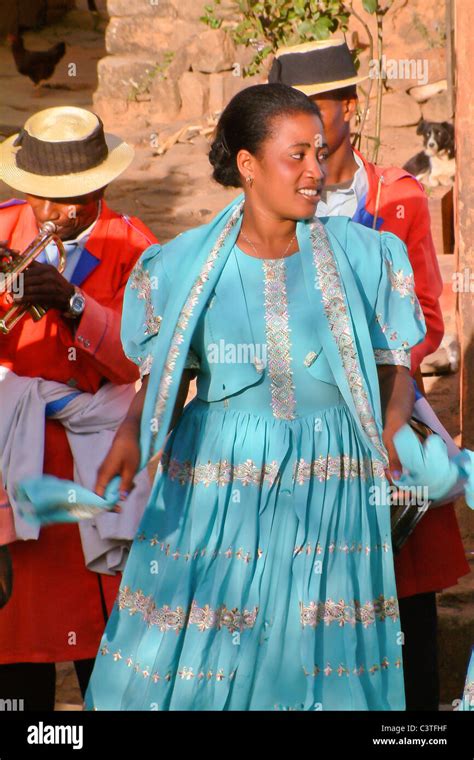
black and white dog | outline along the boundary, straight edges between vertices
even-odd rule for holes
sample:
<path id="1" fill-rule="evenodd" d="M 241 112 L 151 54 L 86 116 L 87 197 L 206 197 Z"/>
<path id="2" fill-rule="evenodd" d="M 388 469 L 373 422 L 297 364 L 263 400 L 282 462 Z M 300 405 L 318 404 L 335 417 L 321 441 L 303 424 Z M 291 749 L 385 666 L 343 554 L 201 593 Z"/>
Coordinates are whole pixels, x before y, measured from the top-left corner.
<path id="1" fill-rule="evenodd" d="M 403 167 L 407 171 L 413 175 L 421 182 L 431 187 L 435 187 L 439 185 L 448 186 L 452 184 L 455 174 L 454 126 L 447 122 L 438 123 L 421 120 L 417 127 L 416 133 L 423 136 L 424 149 L 411 158 Z"/>

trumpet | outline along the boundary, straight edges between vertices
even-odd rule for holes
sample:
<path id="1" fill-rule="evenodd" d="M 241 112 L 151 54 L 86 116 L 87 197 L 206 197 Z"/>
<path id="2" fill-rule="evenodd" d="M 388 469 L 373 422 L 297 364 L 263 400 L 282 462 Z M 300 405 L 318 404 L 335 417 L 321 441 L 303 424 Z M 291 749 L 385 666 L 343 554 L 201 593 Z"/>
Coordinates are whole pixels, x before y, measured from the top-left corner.
<path id="1" fill-rule="evenodd" d="M 37 304 L 13 304 L 13 298 L 11 293 L 21 275 L 28 267 L 51 242 L 55 243 L 59 253 L 58 271 L 62 274 L 66 265 L 66 254 L 62 241 L 56 233 L 57 229 L 55 223 L 47 220 L 42 226 L 39 233 L 21 254 L 10 249 L 0 249 L 0 307 L 8 309 L 0 320 L 0 333 L 7 334 L 12 330 L 25 314 L 29 313 L 34 321 L 39 321 L 48 310 Z"/>

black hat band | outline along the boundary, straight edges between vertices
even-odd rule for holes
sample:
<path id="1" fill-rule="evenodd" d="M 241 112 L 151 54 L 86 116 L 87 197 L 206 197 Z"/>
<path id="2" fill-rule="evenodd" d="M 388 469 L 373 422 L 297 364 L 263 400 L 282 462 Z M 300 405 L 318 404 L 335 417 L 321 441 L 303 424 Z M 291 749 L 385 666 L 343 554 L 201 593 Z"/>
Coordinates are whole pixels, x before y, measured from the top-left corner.
<path id="1" fill-rule="evenodd" d="M 268 77 L 270 83 L 277 82 L 291 86 L 304 85 L 316 85 L 345 80 L 355 78 L 357 74 L 351 54 L 346 44 L 298 53 L 287 53 L 275 58 Z"/>
<path id="2" fill-rule="evenodd" d="M 99 123 L 92 133 L 83 139 L 77 140 L 53 142 L 44 141 L 32 136 L 23 128 L 12 145 L 20 147 L 15 156 L 17 167 L 28 172 L 43 176 L 53 176 L 73 174 L 85 171 L 94 168 L 103 162 L 108 157 L 108 148 L 105 138 L 102 122 L 99 118 Z"/>

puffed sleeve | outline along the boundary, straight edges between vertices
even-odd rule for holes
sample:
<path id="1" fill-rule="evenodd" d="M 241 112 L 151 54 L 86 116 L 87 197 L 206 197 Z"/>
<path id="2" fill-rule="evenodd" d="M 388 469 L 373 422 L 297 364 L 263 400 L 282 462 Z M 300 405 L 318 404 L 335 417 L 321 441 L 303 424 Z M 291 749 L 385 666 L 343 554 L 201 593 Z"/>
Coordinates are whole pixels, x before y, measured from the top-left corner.
<path id="1" fill-rule="evenodd" d="M 153 349 L 156 337 L 159 333 L 163 314 L 169 295 L 170 285 L 163 267 L 161 252 L 163 248 L 159 245 L 152 245 L 146 249 L 136 263 L 129 277 L 125 290 L 123 306 L 121 329 L 121 336 L 124 352 L 129 359 L 139 366 L 141 378 L 150 371 L 153 360 Z"/>
<path id="2" fill-rule="evenodd" d="M 121 337 L 125 355 L 132 361 L 139 366 L 141 378 L 150 373 L 153 360 L 156 338 L 159 333 L 165 309 L 172 290 L 170 281 L 164 267 L 162 249 L 161 245 L 152 245 L 144 251 L 132 270 L 125 289 L 121 328 Z M 184 368 L 199 370 L 199 356 L 190 348 Z"/>
<path id="3" fill-rule="evenodd" d="M 410 349 L 423 340 L 426 332 L 425 321 L 414 288 L 414 276 L 405 245 L 396 235 L 388 232 L 381 232 L 380 239 L 382 262 L 381 274 L 377 293 L 374 313 L 370 329 L 376 364 L 400 365 L 410 368 Z"/>

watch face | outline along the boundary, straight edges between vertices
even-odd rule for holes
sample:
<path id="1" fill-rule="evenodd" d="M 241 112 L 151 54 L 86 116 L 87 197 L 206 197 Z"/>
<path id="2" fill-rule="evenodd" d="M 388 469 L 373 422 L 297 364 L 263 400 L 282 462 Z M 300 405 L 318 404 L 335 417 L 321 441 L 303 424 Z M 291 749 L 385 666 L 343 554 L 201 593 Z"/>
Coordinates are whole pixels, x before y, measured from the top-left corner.
<path id="1" fill-rule="evenodd" d="M 79 294 L 75 294 L 72 298 L 70 304 L 70 311 L 75 315 L 79 315 L 83 312 L 85 305 L 85 300 L 83 296 Z"/>

